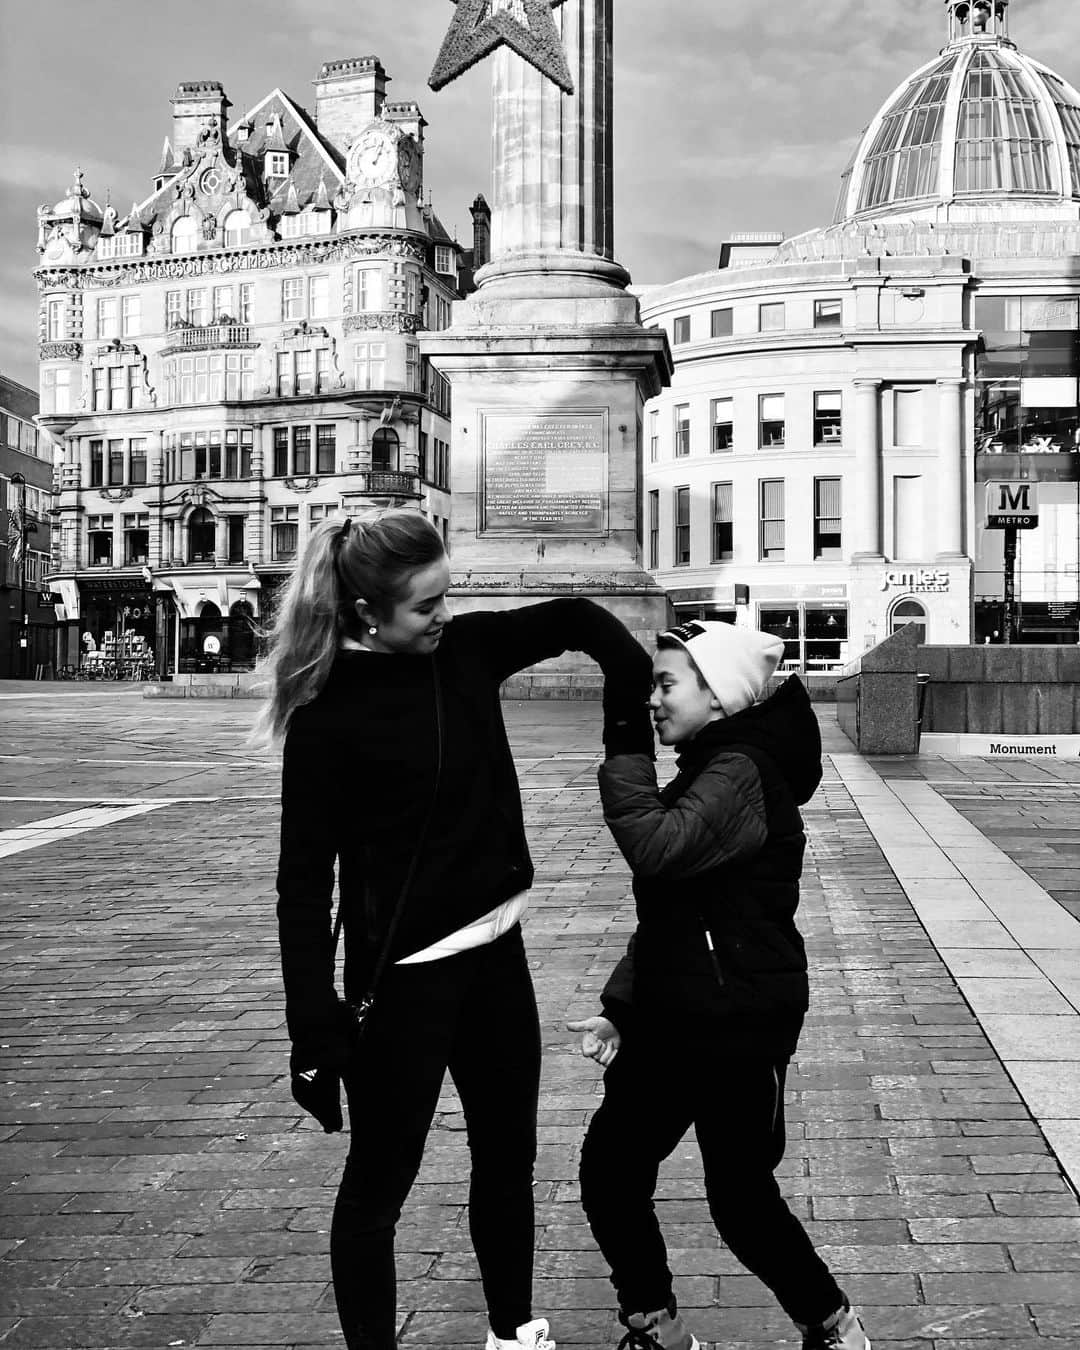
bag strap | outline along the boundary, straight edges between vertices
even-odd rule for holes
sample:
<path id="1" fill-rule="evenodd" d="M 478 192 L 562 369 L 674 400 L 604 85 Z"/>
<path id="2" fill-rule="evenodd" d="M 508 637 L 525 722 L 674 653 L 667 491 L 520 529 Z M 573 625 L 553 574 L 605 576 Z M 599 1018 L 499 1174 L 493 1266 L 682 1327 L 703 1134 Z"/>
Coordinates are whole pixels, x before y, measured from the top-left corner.
<path id="1" fill-rule="evenodd" d="M 391 949 L 418 866 L 421 853 L 428 837 L 436 808 L 443 767 L 443 704 L 441 684 L 437 665 L 433 659 L 432 666 L 435 724 L 435 781 L 433 793 L 402 885 L 368 987 L 361 1006 L 370 1005 L 389 958 Z M 333 954 L 335 957 L 343 922 L 344 899 L 342 895 L 339 902 L 333 933 Z"/>

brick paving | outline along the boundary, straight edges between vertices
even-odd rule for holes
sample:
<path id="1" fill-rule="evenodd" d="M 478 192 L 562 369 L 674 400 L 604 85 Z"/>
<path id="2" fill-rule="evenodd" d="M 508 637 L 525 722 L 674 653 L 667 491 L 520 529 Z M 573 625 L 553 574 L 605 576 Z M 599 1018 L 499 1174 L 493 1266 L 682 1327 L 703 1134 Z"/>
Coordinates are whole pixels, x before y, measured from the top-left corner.
<path id="1" fill-rule="evenodd" d="M 49 695 L 3 703 L 2 796 L 164 802 L 155 810 L 0 859 L 0 1051 L 5 1091 L 0 1120 L 0 1346 L 62 1350 L 186 1346 L 259 1350 L 341 1345 L 328 1287 L 327 1226 L 345 1144 L 312 1128 L 289 1099 L 273 911 L 276 767 L 243 744 L 254 704 L 145 704 L 125 691 Z M 941 960 L 833 766 L 806 815 L 811 842 L 801 919 L 813 962 L 813 1009 L 790 1080 L 790 1145 L 782 1185 L 866 1318 L 877 1350 L 1075 1350 L 1080 1343 L 1080 1207 L 1046 1142 Z M 578 1205 L 575 1164 L 585 1124 L 598 1099 L 598 1076 L 562 1028 L 566 1018 L 588 1013 L 633 924 L 626 870 L 604 831 L 595 790 L 596 705 L 511 705 L 509 713 L 538 873 L 527 937 L 543 1014 L 545 1062 L 538 1175 L 537 1301 L 563 1345 L 614 1346 L 611 1293 Z M 467 1170 L 461 1115 L 448 1089 L 399 1236 L 402 1345 L 481 1346 L 485 1327 L 464 1212 Z M 703 1198 L 696 1148 L 687 1142 L 664 1169 L 658 1203 L 680 1277 L 678 1295 L 699 1337 L 722 1350 L 798 1345 L 767 1292 L 718 1245 Z M 1012 804 L 967 787 L 994 775 L 974 761 L 932 770 L 947 797 L 998 835 Z M 71 801 L 0 802 L 0 832 L 74 810 Z M 1065 816 L 1027 818 L 1056 837 Z M 829 746 L 844 753 L 845 741 L 827 727 Z"/>

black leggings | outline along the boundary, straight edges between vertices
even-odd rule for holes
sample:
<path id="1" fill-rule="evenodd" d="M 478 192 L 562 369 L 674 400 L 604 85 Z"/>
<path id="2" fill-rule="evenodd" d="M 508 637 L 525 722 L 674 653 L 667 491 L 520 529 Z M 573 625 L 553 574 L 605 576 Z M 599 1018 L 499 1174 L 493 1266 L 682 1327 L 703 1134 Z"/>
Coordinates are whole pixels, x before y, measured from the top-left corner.
<path id="1" fill-rule="evenodd" d="M 679 1048 L 677 1031 L 668 1043 L 645 1045 L 628 1040 L 605 1075 L 605 1098 L 590 1123 L 581 1163 L 582 1202 L 594 1235 L 608 1263 L 622 1313 L 630 1315 L 668 1307 L 672 1298 L 672 1275 L 653 1203 L 660 1163 L 671 1154 L 693 1124 L 702 1155 L 707 1200 L 717 1231 L 734 1256 L 772 1290 L 792 1320 L 805 1326 L 821 1323 L 842 1306 L 843 1294 L 783 1198 L 773 1174 L 785 1149 L 783 1094 L 786 1062 L 758 1058 L 720 1059 L 703 1046 L 695 1054 Z"/>
<path id="2" fill-rule="evenodd" d="M 539 1021 L 519 925 L 494 943 L 430 963 L 392 967 L 386 974 L 356 1071 L 345 1079 L 352 1139 L 331 1225 L 331 1258 L 335 1297 L 348 1350 L 393 1350 L 396 1340 L 395 1226 L 421 1164 L 426 1139 L 447 1068 L 460 1095 L 472 1161 L 468 1219 L 492 1328 L 498 1337 L 513 1340 L 518 1326 L 530 1321 L 534 1231 L 533 1185 L 540 1058 Z"/>

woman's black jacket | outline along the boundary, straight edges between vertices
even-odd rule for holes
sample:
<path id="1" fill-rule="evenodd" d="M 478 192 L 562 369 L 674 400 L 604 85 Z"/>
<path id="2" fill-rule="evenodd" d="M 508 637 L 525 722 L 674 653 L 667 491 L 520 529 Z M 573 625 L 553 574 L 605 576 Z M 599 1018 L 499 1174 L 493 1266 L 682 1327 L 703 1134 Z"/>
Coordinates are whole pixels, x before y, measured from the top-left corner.
<path id="1" fill-rule="evenodd" d="M 822 778 L 820 731 L 803 684 L 791 676 L 772 698 L 731 718 L 712 723 L 681 749 L 676 779 L 659 791 L 654 766 L 643 754 L 610 758 L 599 772 L 605 818 L 633 872 L 639 927 L 601 996 L 605 1012 L 626 1035 L 647 1028 L 719 1045 L 728 1053 L 789 1057 L 794 1051 L 809 1000 L 805 947 L 795 921 L 806 836 L 798 806 L 809 800 Z"/>
<path id="2" fill-rule="evenodd" d="M 443 711 L 442 773 L 435 808 L 391 953 L 392 961 L 423 949 L 531 886 L 534 871 L 524 833 L 520 792 L 500 706 L 500 686 L 511 674 L 569 650 L 583 651 L 597 661 L 605 674 L 605 742 L 610 749 L 626 743 L 627 727 L 645 728 L 629 741 L 652 753 L 646 713 L 651 661 L 641 646 L 611 613 L 585 599 L 569 598 L 507 611 L 469 614 L 449 623 L 434 658 L 342 651 L 317 699 L 294 712 L 284 745 L 280 858 L 277 876 L 279 934 L 293 1064 L 314 1068 L 341 1058 L 340 1012 L 334 986 L 331 910 L 335 863 L 344 921 L 345 993 L 351 1001 L 362 997 L 434 794 L 436 742 L 433 664 L 438 669 Z"/>

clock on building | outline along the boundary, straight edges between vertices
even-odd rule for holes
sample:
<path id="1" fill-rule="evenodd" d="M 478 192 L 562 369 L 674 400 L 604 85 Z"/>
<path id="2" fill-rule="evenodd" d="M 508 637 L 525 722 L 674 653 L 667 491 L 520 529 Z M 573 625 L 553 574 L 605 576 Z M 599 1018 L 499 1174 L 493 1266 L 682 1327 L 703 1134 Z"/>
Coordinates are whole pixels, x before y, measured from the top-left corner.
<path id="1" fill-rule="evenodd" d="M 398 159 L 393 137 L 388 132 L 377 127 L 371 127 L 361 135 L 350 151 L 348 171 L 350 179 L 372 185 L 389 185 L 398 172 Z"/>
<path id="2" fill-rule="evenodd" d="M 406 192 L 415 192 L 420 182 L 420 158 L 417 144 L 411 136 L 405 136 L 400 141 L 398 147 L 398 173 L 401 185 Z"/>

